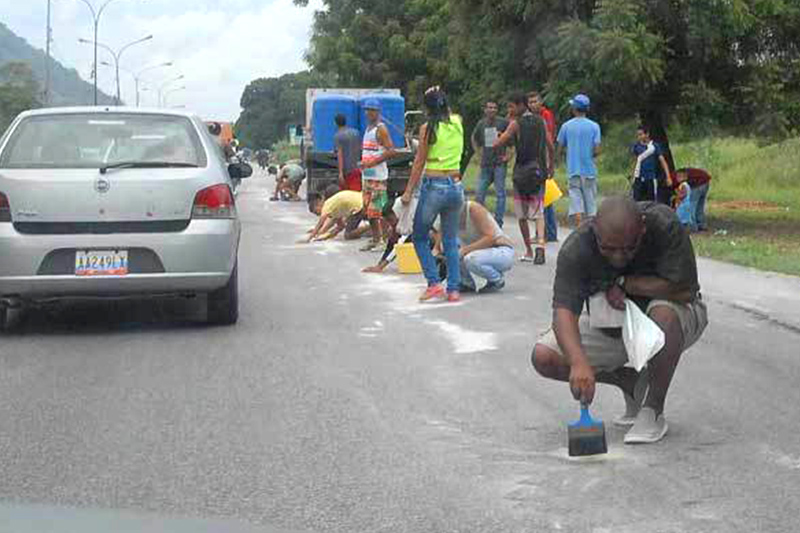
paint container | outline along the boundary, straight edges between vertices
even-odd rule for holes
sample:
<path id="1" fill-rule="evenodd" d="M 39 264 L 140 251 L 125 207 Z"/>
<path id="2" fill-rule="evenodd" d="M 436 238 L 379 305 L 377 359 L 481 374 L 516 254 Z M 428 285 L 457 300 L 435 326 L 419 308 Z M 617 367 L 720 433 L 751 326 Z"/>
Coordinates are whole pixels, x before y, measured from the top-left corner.
<path id="1" fill-rule="evenodd" d="M 397 255 L 398 265 L 398 272 L 402 274 L 419 274 L 422 272 L 422 268 L 414 247 L 413 243 L 404 243 L 395 245 L 395 250 Z"/>

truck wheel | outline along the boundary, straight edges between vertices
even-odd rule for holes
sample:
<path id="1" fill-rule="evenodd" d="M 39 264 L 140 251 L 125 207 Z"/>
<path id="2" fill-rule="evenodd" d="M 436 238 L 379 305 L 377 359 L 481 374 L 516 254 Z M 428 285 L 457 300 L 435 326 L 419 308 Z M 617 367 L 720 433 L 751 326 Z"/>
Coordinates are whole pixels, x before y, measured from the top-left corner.
<path id="1" fill-rule="evenodd" d="M 223 287 L 208 294 L 207 301 L 207 319 L 209 324 L 222 325 L 234 325 L 238 320 L 239 313 L 238 306 L 238 262 L 237 262 L 226 285 Z"/>

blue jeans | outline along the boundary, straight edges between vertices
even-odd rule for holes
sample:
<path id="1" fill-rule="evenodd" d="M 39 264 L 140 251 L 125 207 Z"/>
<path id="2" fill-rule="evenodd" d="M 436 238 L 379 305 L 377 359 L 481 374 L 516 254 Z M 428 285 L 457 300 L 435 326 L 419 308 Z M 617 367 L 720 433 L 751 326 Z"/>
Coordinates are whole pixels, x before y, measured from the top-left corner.
<path id="1" fill-rule="evenodd" d="M 495 219 L 501 227 L 503 226 L 506 203 L 506 177 L 507 169 L 505 165 L 491 167 L 481 167 L 481 169 L 476 197 L 477 202 L 484 206 L 486 196 L 489 186 L 493 183 L 495 188 L 496 198 L 496 204 Z"/>
<path id="2" fill-rule="evenodd" d="M 697 229 L 702 230 L 707 229 L 705 214 L 705 205 L 709 189 L 709 185 L 708 183 L 704 185 L 692 188 L 691 199 L 691 210 L 694 215 L 694 221 Z"/>
<path id="3" fill-rule="evenodd" d="M 506 246 L 501 246 L 474 251 L 466 255 L 463 259 L 465 270 L 463 283 L 471 287 L 475 287 L 475 281 L 472 274 L 483 278 L 490 282 L 499 282 L 504 279 L 504 273 L 510 270 L 514 264 L 515 253 L 513 248 Z"/>
<path id="4" fill-rule="evenodd" d="M 545 235 L 546 233 L 546 241 L 550 242 L 554 242 L 558 239 L 557 235 L 558 225 L 555 210 L 553 204 L 545 208 L 544 213 L 546 228 Z"/>
<path id="5" fill-rule="evenodd" d="M 461 213 L 464 203 L 464 194 L 463 185 L 451 178 L 423 178 L 419 199 L 414 219 L 412 239 L 425 276 L 429 286 L 441 283 L 436 262 L 430 249 L 430 232 L 437 217 L 441 217 L 441 225 L 442 240 L 447 268 L 447 292 L 459 291 L 460 283 L 458 233 Z"/>

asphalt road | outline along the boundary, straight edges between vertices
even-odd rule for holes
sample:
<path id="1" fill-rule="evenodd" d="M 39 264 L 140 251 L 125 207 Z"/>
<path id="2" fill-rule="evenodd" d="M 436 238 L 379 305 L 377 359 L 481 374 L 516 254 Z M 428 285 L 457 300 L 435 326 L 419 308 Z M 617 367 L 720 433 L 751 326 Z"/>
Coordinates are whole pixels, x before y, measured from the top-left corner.
<path id="1" fill-rule="evenodd" d="M 541 379 L 530 368 L 529 355 L 536 336 L 549 322 L 555 246 L 545 268 L 516 265 L 504 294 L 469 298 L 454 306 L 425 306 L 414 303 L 423 281 L 415 276 L 361 274 L 359 269 L 378 258 L 349 243 L 294 244 L 314 219 L 301 204 L 267 202 L 267 180 L 259 175 L 247 181 L 238 199 L 245 229 L 240 254 L 241 322 L 233 328 L 205 328 L 199 301 L 82 303 L 25 313 L 15 333 L 0 339 L 0 501 L 240 521 L 301 531 L 351 532 L 785 532 L 795 529 L 800 489 L 800 350 L 800 280 L 703 261 L 700 272 L 712 322 L 702 340 L 684 357 L 666 407 L 671 430 L 664 442 L 643 448 L 622 445 L 622 432 L 609 427 L 609 456 L 588 461 L 569 460 L 565 452 L 566 424 L 578 415 L 566 386 Z M 624 406 L 617 391 L 601 387 L 594 411 L 608 421 Z"/>

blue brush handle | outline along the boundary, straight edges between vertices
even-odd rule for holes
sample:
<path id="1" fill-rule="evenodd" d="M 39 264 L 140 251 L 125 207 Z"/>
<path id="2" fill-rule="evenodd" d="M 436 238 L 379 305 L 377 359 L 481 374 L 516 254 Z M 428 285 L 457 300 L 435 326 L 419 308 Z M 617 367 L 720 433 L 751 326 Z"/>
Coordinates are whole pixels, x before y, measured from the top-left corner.
<path id="1" fill-rule="evenodd" d="M 588 405 L 581 403 L 581 413 L 579 423 L 581 425 L 590 425 L 595 423 L 594 419 L 590 416 Z"/>

